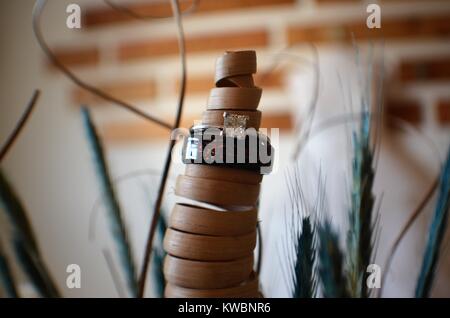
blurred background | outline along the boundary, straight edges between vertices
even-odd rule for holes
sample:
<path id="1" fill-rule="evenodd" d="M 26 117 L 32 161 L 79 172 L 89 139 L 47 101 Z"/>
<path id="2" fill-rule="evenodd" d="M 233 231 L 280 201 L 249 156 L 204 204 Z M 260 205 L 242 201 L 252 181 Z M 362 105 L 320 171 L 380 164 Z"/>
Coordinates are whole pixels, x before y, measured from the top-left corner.
<path id="1" fill-rule="evenodd" d="M 305 179 L 304 186 L 313 193 L 319 170 L 326 176 L 329 213 L 339 225 L 348 204 L 348 173 L 351 157 L 348 139 L 349 125 L 341 125 L 313 137 L 296 163 L 292 159 L 296 140 L 318 85 L 317 110 L 314 123 L 357 109 L 366 84 L 371 87 L 375 76 L 365 71 L 372 64 L 383 76 L 384 88 L 382 96 L 386 114 L 408 123 L 408 130 L 400 130 L 383 121 L 382 145 L 375 185 L 377 200 L 381 198 L 381 235 L 376 264 L 384 264 L 387 249 L 438 174 L 450 141 L 450 1 L 418 0 L 363 1 L 353 0 L 200 0 L 196 11 L 183 17 L 187 43 L 188 76 L 187 94 L 182 123 L 183 127 L 189 127 L 204 111 L 209 90 L 213 87 L 215 59 L 226 50 L 255 49 L 258 57 L 258 72 L 255 83 L 265 90 L 259 108 L 263 113 L 262 127 L 280 129 L 275 171 L 263 181 L 260 216 L 265 245 L 261 281 L 266 297 L 285 297 L 289 295 L 280 267 L 285 260 L 278 252 L 286 226 L 286 179 L 290 167 L 297 165 Z M 153 202 L 169 136 L 166 131 L 88 93 L 75 86 L 48 62 L 33 36 L 31 14 L 34 0 L 1 1 L 0 7 L 1 37 L 0 64 L 0 143 L 14 127 L 35 87 L 43 91 L 37 107 L 23 133 L 2 164 L 2 168 L 20 195 L 29 213 L 45 259 L 65 297 L 118 297 L 101 251 L 112 246 L 99 194 L 99 187 L 80 116 L 80 105 L 87 105 L 91 109 L 105 145 L 113 176 L 123 180 L 116 183 L 124 209 L 137 261 L 141 263 Z M 157 18 L 147 22 L 137 21 L 108 7 L 100 0 L 57 1 L 49 0 L 42 18 L 42 29 L 47 42 L 60 60 L 81 78 L 167 122 L 173 121 L 179 90 L 179 63 L 174 18 Z M 400 246 L 385 287 L 385 297 L 412 297 L 420 265 L 429 218 L 435 204 L 430 204 Z M 169 1 L 135 0 L 115 1 L 137 12 L 163 17 L 171 14 Z M 450 256 L 446 248 L 433 296 L 450 296 Z M 77 263 L 82 269 L 82 289 L 66 289 L 66 266 Z M 66 7 L 72 3 L 79 4 L 82 14 L 82 29 L 68 29 Z M 381 29 L 369 29 L 366 25 L 367 5 L 378 2 L 381 9 Z M 173 165 L 163 210 L 168 214 L 174 201 L 173 179 L 184 168 L 179 161 Z M 0 232 L 7 233 L 6 222 L 0 218 Z M 181 1 L 183 9 L 192 1 Z M 316 64 L 319 68 L 318 84 L 315 69 Z M 148 296 L 153 293 L 149 283 Z"/>

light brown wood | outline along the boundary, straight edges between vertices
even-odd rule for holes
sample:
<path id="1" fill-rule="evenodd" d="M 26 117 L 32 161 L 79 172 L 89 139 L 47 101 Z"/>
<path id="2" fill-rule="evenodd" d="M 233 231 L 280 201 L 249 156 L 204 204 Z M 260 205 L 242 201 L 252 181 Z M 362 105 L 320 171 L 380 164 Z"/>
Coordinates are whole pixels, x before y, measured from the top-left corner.
<path id="1" fill-rule="evenodd" d="M 210 93 L 208 101 L 208 110 L 221 110 L 225 109 L 250 110 L 256 110 L 259 104 L 262 93 L 262 89 L 255 87 L 251 88 L 231 87 L 221 87 L 219 88 L 213 88 Z"/>
<path id="2" fill-rule="evenodd" d="M 217 59 L 216 63 L 215 82 L 216 86 L 221 86 L 220 82 L 224 79 L 240 75 L 251 75 L 255 73 L 257 69 L 256 60 L 256 55 L 255 51 L 240 51 L 236 52 L 227 52 Z"/>
<path id="3" fill-rule="evenodd" d="M 251 184 L 260 184 L 263 177 L 260 173 L 252 171 L 247 170 L 224 167 L 208 165 L 194 164 L 186 164 L 185 175 L 187 176 L 197 178 L 204 178 L 212 180 L 218 180 L 238 183 Z"/>
<path id="4" fill-rule="evenodd" d="M 285 79 L 288 72 L 287 68 L 278 69 L 267 71 L 265 73 L 255 74 L 254 79 L 254 86 L 258 86 L 264 90 L 268 89 L 275 90 L 283 90 L 285 87 Z M 214 83 L 214 74 L 200 75 L 191 74 L 187 79 L 186 88 L 189 95 L 203 95 L 209 93 L 212 83 Z M 179 91 L 180 85 L 179 79 L 173 81 L 173 90 L 175 93 Z"/>
<path id="5" fill-rule="evenodd" d="M 259 129 L 261 122 L 261 111 L 252 111 L 230 110 L 210 110 L 204 112 L 202 116 L 202 123 L 206 125 L 222 126 L 224 122 L 224 114 L 225 112 L 229 114 L 236 115 L 248 116 L 249 118 L 246 125 L 247 128 L 252 128 Z"/>
<path id="6" fill-rule="evenodd" d="M 191 233 L 210 235 L 216 235 L 220 236 L 225 235 L 241 235 L 252 232 L 256 229 L 257 221 L 257 211 L 254 209 L 247 211 L 217 211 L 208 209 L 179 203 L 175 205 L 169 220 L 169 226 L 175 229 Z"/>
<path id="7" fill-rule="evenodd" d="M 131 81 L 121 81 L 96 84 L 95 86 L 101 90 L 118 99 L 129 101 L 148 100 L 154 98 L 156 94 L 156 83 L 152 80 L 135 80 Z M 95 106 L 95 104 L 110 104 L 99 97 L 81 88 L 77 87 L 73 89 L 72 98 L 77 105 L 85 104 L 83 105 Z"/>
<path id="8" fill-rule="evenodd" d="M 190 199 L 213 204 L 223 206 L 254 206 L 259 196 L 260 185 L 255 185 L 238 183 L 200 178 L 196 178 L 180 175 L 177 179 L 175 191 L 176 195 L 182 196 Z"/>
<path id="9" fill-rule="evenodd" d="M 254 81 L 252 76 L 250 75 L 237 75 L 239 76 L 234 76 L 225 78 L 216 84 L 217 87 L 234 87 L 232 86 L 241 87 L 254 87 Z"/>
<path id="10" fill-rule="evenodd" d="M 260 298 L 261 294 L 259 293 L 258 282 L 257 276 L 253 273 L 250 278 L 246 281 L 239 285 L 228 288 L 218 289 L 195 289 L 185 288 L 178 286 L 170 284 L 167 285 L 165 291 L 165 297 L 168 298 Z"/>
<path id="11" fill-rule="evenodd" d="M 250 233 L 238 236 L 213 236 L 188 233 L 169 228 L 166 232 L 164 242 L 164 248 L 167 253 L 174 256 L 185 259 L 207 261 L 226 261 L 238 259 L 246 256 L 252 253 L 256 245 L 256 229 Z"/>
<path id="12" fill-rule="evenodd" d="M 231 287 L 238 285 L 245 281 L 249 278 L 253 268 L 253 255 L 240 259 L 231 261 L 209 262 L 195 261 L 183 259 L 167 255 L 164 262 L 164 274 L 168 283 L 182 287 L 200 289 L 215 289 Z"/>
<path id="13" fill-rule="evenodd" d="M 164 241 L 164 248 L 168 254 L 165 259 L 164 274 L 168 283 L 165 294 L 168 297 L 261 297 L 258 288 L 258 279 L 252 274 L 253 260 L 253 251 L 256 245 L 257 231 L 257 214 L 255 206 L 258 199 L 262 176 L 256 172 L 222 166 L 203 164 L 187 164 L 185 175 L 178 176 L 175 189 L 175 194 L 195 201 L 209 203 L 223 209 L 236 211 L 217 211 L 185 204 L 177 204 L 171 216 Z M 261 97 L 262 90 L 254 85 L 252 74 L 256 72 L 256 55 L 254 51 L 241 52 L 228 52 L 219 58 L 216 65 L 216 88 L 212 89 L 208 102 L 208 109 L 203 115 L 203 125 L 223 126 L 225 110 L 235 115 L 243 115 L 249 117 L 246 127 L 260 128 L 261 113 L 256 111 Z"/>

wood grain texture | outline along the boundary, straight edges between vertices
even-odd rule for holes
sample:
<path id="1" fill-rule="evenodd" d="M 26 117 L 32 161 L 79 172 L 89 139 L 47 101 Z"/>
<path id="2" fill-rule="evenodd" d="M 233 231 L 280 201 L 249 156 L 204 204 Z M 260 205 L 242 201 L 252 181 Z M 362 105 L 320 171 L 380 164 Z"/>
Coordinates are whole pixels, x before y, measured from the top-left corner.
<path id="1" fill-rule="evenodd" d="M 255 51 L 241 51 L 237 52 L 227 52 L 218 58 L 216 62 L 215 78 L 215 82 L 216 86 L 224 86 L 219 83 L 228 77 L 232 77 L 240 75 L 251 75 L 255 73 L 257 69 L 256 60 L 256 55 Z"/>
<path id="2" fill-rule="evenodd" d="M 275 90 L 284 90 L 284 81 L 286 72 L 282 70 L 275 70 L 270 72 L 259 74 L 254 75 L 254 84 L 264 90 L 270 89 Z M 195 95 L 203 94 L 207 94 L 214 84 L 214 75 L 198 75 L 192 74 L 187 80 L 187 89 L 188 95 L 197 94 Z M 178 79 L 174 81 L 173 90 L 175 93 L 178 92 L 179 87 L 179 81 Z"/>
<path id="3" fill-rule="evenodd" d="M 169 254 L 180 258 L 192 260 L 209 261 L 229 261 L 242 258 L 252 253 L 256 245 L 256 229 L 252 232 L 243 235 L 225 236 L 213 236 L 182 232 L 174 229 L 169 228 L 166 232 L 164 242 L 164 249 Z"/>
<path id="4" fill-rule="evenodd" d="M 249 88 L 235 87 L 222 87 L 220 88 L 213 88 L 210 93 L 208 101 L 208 110 L 224 110 L 228 109 L 233 110 L 256 110 L 259 104 L 260 98 L 261 100 L 262 91 L 260 88 L 254 87 Z"/>
<path id="5" fill-rule="evenodd" d="M 215 289 L 231 287 L 238 285 L 247 280 L 251 275 L 253 268 L 253 254 L 241 259 L 230 261 L 207 262 L 187 260 L 167 255 L 164 262 L 164 274 L 168 283 L 182 287 L 200 289 Z"/>
<path id="6" fill-rule="evenodd" d="M 186 164 L 185 174 L 186 176 L 196 178 L 204 178 L 212 180 L 217 180 L 237 183 L 250 184 L 256 185 L 261 183 L 263 177 L 260 173 L 252 171 L 245 170 L 232 168 L 207 165 L 191 164 Z"/>
<path id="7" fill-rule="evenodd" d="M 177 179 L 175 190 L 176 195 L 202 202 L 204 202 L 221 206 L 254 206 L 259 196 L 260 185 L 245 184 L 225 181 L 214 180 L 203 178 L 195 178 L 183 175 L 179 175 Z"/>
<path id="8" fill-rule="evenodd" d="M 256 228 L 257 224 L 257 213 L 256 209 L 241 211 L 218 211 L 179 203 L 175 205 L 169 220 L 169 227 L 190 233 L 194 233 L 208 235 L 215 235 L 219 236 L 230 235 L 241 235 L 253 232 Z"/>
<path id="9" fill-rule="evenodd" d="M 256 274 L 252 273 L 249 279 L 239 285 L 228 288 L 216 289 L 191 289 L 169 284 L 166 286 L 165 293 L 165 298 L 258 298 L 261 296 L 259 292 L 258 281 Z"/>

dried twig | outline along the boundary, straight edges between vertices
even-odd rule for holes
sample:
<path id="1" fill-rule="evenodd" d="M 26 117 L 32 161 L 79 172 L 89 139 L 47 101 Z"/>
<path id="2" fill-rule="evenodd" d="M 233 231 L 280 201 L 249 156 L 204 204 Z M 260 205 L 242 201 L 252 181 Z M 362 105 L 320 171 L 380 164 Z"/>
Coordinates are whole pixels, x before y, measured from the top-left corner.
<path id="1" fill-rule="evenodd" d="M 133 10 L 128 7 L 124 6 L 109 0 L 104 0 L 105 3 L 109 6 L 115 10 L 120 11 L 135 19 L 141 20 L 145 21 L 155 19 L 164 19 L 169 17 L 167 16 L 143 15 Z M 182 11 L 180 11 L 181 15 L 188 15 L 192 13 L 196 10 L 200 0 L 194 0 L 190 6 L 186 9 Z"/>
<path id="2" fill-rule="evenodd" d="M 416 288 L 415 297 L 429 297 L 431 292 L 436 272 L 437 265 L 440 258 L 440 251 L 443 244 L 445 233 L 447 229 L 447 222 L 450 209 L 450 148 L 449 148 L 446 161 L 440 176 L 439 193 L 433 217 L 430 226 L 428 234 L 427 244 L 425 248 L 424 256 Z"/>
<path id="3" fill-rule="evenodd" d="M 153 245 L 153 241 L 160 214 L 160 210 L 162 203 L 163 195 L 172 160 L 172 151 L 176 141 L 172 137 L 167 152 L 161 182 L 159 186 L 157 199 L 155 205 L 145 249 L 145 253 L 143 263 L 141 270 L 141 275 L 139 279 L 139 284 L 138 297 L 143 298 L 144 294 L 145 285 L 148 272 L 148 267 L 151 255 Z M 174 128 L 178 128 L 180 124 L 186 88 L 186 76 L 187 72 L 186 67 L 185 43 L 183 26 L 180 11 L 178 0 L 171 0 L 171 3 L 178 30 L 178 38 L 179 52 L 181 63 L 181 73 L 180 92 Z"/>
<path id="4" fill-rule="evenodd" d="M 7 139 L 5 143 L 1 148 L 0 153 L 0 162 L 2 161 L 16 140 L 26 123 L 29 118 L 40 95 L 40 90 L 35 90 L 32 97 L 25 110 L 9 137 Z"/>
<path id="5" fill-rule="evenodd" d="M 37 0 L 33 9 L 33 30 L 38 43 L 45 54 L 52 64 L 57 68 L 75 84 L 85 90 L 105 100 L 121 107 L 143 118 L 168 129 L 172 129 L 171 125 L 148 114 L 140 110 L 134 106 L 114 97 L 99 89 L 83 81 L 79 78 L 63 64 L 59 60 L 47 44 L 42 34 L 40 27 L 40 18 L 47 1 L 45 0 Z"/>
<path id="6" fill-rule="evenodd" d="M 113 280 L 114 285 L 118 294 L 120 298 L 127 298 L 126 293 L 123 288 L 120 281 L 119 277 L 120 277 L 119 273 L 116 267 L 112 256 L 110 251 L 108 249 L 104 248 L 103 250 L 102 248 L 102 253 L 110 273 Z"/>

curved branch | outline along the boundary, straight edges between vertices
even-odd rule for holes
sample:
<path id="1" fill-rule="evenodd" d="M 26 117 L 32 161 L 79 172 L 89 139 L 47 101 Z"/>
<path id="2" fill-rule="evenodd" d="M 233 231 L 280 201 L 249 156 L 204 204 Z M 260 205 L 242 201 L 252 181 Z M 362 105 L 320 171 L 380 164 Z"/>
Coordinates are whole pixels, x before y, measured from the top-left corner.
<path id="1" fill-rule="evenodd" d="M 35 90 L 32 97 L 20 119 L 2 147 L 0 151 L 0 162 L 2 161 L 18 137 L 26 123 L 29 118 L 40 95 L 40 90 Z"/>
<path id="2" fill-rule="evenodd" d="M 144 296 L 145 286 L 152 249 L 154 236 L 160 215 L 163 196 L 172 160 L 172 151 L 176 141 L 174 138 L 171 138 L 169 146 L 167 150 L 166 158 L 161 181 L 159 187 L 150 227 L 145 249 L 145 253 L 139 281 L 138 297 L 141 298 Z M 178 38 L 179 54 L 181 62 L 181 73 L 180 92 L 174 128 L 178 128 L 180 124 L 186 88 L 186 77 L 187 73 L 186 64 L 185 42 L 183 26 L 180 11 L 178 0 L 171 0 L 172 8 L 178 31 Z"/>
<path id="3" fill-rule="evenodd" d="M 32 24 L 34 33 L 39 45 L 51 63 L 75 84 L 85 90 L 105 100 L 123 108 L 143 118 L 168 129 L 172 129 L 171 125 L 160 120 L 140 110 L 134 106 L 114 97 L 99 89 L 85 82 L 80 79 L 62 63 L 57 58 L 47 44 L 40 28 L 40 18 L 47 1 L 45 0 L 37 0 L 33 9 L 32 16 L 33 22 Z"/>
<path id="4" fill-rule="evenodd" d="M 429 201 L 430 201 L 433 195 L 436 190 L 439 183 L 439 175 L 434 181 L 427 192 L 411 215 L 407 222 L 404 225 L 401 231 L 397 237 L 389 250 L 388 256 L 383 268 L 385 273 L 382 278 L 381 286 L 380 290 L 379 295 L 382 295 L 384 287 L 388 272 L 392 264 L 394 256 L 401 242 L 411 227 L 420 215 Z"/>
<path id="5" fill-rule="evenodd" d="M 113 9 L 124 13 L 132 18 L 145 21 L 153 19 L 162 19 L 170 17 L 168 16 L 161 16 L 143 15 L 127 7 L 114 2 L 109 0 L 104 0 L 104 3 L 111 7 Z M 201 0 L 194 0 L 190 6 L 186 9 L 184 11 L 180 11 L 181 15 L 188 15 L 194 12 L 197 8 L 198 4 Z"/>

